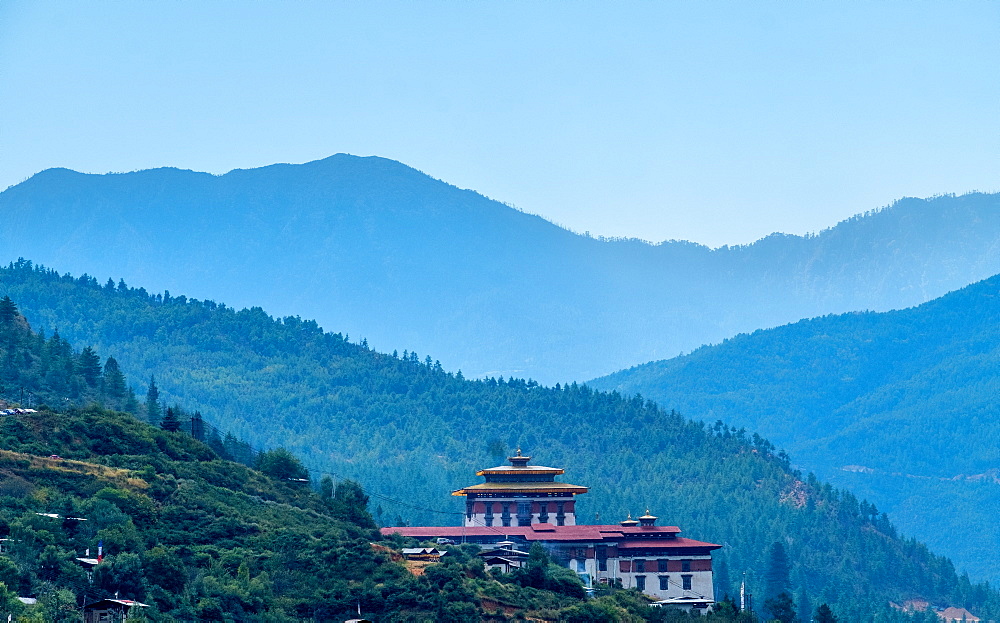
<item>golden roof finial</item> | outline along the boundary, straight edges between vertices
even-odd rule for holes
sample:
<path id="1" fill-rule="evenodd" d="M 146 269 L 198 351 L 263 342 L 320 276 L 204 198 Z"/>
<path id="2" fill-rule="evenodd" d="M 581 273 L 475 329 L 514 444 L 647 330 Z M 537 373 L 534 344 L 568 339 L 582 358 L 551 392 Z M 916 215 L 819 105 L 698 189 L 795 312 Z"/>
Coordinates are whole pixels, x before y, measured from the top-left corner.
<path id="1" fill-rule="evenodd" d="M 631 513 L 629 512 L 626 520 L 622 520 L 619 524 L 624 527 L 629 527 L 636 526 L 639 522 L 631 517 Z"/>
<path id="2" fill-rule="evenodd" d="M 522 468 L 527 466 L 527 462 L 528 463 L 532 457 L 523 455 L 520 446 L 518 446 L 515 455 L 508 457 L 508 459 L 514 467 Z"/>

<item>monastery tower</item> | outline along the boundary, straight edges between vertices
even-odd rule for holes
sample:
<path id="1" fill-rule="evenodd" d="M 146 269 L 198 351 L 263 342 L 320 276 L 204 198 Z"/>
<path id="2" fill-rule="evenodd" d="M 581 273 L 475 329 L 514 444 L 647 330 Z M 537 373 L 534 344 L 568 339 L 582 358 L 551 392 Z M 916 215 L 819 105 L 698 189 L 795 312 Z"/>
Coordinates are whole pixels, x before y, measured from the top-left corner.
<path id="1" fill-rule="evenodd" d="M 516 455 L 508 458 L 511 466 L 501 466 L 479 470 L 475 475 L 485 477 L 485 482 L 454 491 L 451 495 L 466 496 L 466 510 L 464 522 L 465 527 L 520 526 L 529 526 L 533 524 L 552 524 L 556 526 L 569 526 L 576 525 L 573 496 L 588 492 L 586 487 L 555 481 L 555 476 L 563 474 L 563 469 L 528 464 L 531 457 L 522 455 L 519 448 Z"/>

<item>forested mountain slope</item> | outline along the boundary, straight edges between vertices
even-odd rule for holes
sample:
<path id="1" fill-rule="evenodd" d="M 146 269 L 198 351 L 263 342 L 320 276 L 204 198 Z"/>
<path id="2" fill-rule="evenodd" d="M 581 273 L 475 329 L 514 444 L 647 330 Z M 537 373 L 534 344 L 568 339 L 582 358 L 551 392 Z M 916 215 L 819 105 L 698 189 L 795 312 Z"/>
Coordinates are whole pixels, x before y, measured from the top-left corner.
<path id="1" fill-rule="evenodd" d="M 819 235 L 807 238 L 775 234 L 751 245 L 714 250 L 684 241 L 652 245 L 634 240 L 600 240 L 571 233 L 544 220 L 439 181 L 391 160 L 340 155 L 316 162 L 233 171 L 221 177 L 170 168 L 110 175 L 86 175 L 62 169 L 47 170 L 0 194 L 0 263 L 24 257 L 79 274 L 85 273 L 242 306 L 260 306 L 275 315 L 299 314 L 356 337 L 366 337 L 375 348 L 432 352 L 450 370 L 462 370 L 469 376 L 512 374 L 549 383 L 586 379 L 634 364 L 670 356 L 750 330 L 832 312 L 906 307 L 1000 272 L 1000 196 L 976 194 L 927 200 L 905 199 L 888 209 L 850 219 Z"/>
<path id="2" fill-rule="evenodd" d="M 84 605 L 109 597 L 145 601 L 137 618 L 146 621 L 341 621 L 361 613 L 381 621 L 464 623 L 509 620 L 504 615 L 491 616 L 501 606 L 522 619 L 573 621 L 593 610 L 606 614 L 600 620 L 612 622 L 662 622 L 670 617 L 633 591 L 616 591 L 589 601 L 575 572 L 552 564 L 541 551 L 522 572 L 496 576 L 487 574 L 474 546 L 449 546 L 446 561 L 417 575 L 404 567 L 398 548 L 410 543 L 396 536 L 382 538 L 366 508 L 368 499 L 356 483 L 323 476 L 317 483 L 295 457 L 282 448 L 256 454 L 253 469 L 223 459 L 204 438 L 205 426 L 179 431 L 169 411 L 159 428 L 142 423 L 134 414 L 106 410 L 99 405 L 123 397 L 130 408 L 136 407 L 111 356 L 103 366 L 92 348 L 75 351 L 57 335 L 48 338 L 32 332 L 9 298 L 0 298 L 0 378 L 8 386 L 23 388 L 30 399 L 57 400 L 62 410 L 14 408 L 0 397 L 0 573 L 0 611 L 19 623 L 79 622 Z M 990 593 L 968 586 L 970 598 L 992 600 Z M 717 623 L 735 623 L 742 620 L 730 609 Z M 35 597 L 37 605 L 22 604 L 16 596 Z"/>
<path id="3" fill-rule="evenodd" d="M 854 313 L 817 318 L 737 337 L 678 358 L 641 365 L 588 383 L 594 387 L 631 394 L 638 392 L 662 405 L 709 420 L 718 419 L 758 431 L 791 453 L 800 465 L 872 499 L 904 529 L 954 557 L 957 563 L 979 577 L 1000 580 L 1000 558 L 982 554 L 1000 542 L 1000 529 L 993 518 L 1000 505 L 1000 334 L 1000 279 L 998 275 L 914 308 L 884 313 Z"/>
<path id="4" fill-rule="evenodd" d="M 791 590 L 831 604 L 848 620 L 861 620 L 886 601 L 924 597 L 938 604 L 964 605 L 979 613 L 997 617 L 997 594 L 958 576 L 949 560 L 932 555 L 917 541 L 900 539 L 886 517 L 871 505 L 790 470 L 786 458 L 765 441 L 722 426 L 706 428 L 640 399 L 628 399 L 575 385 L 549 388 L 519 379 L 470 381 L 414 354 L 395 356 L 378 353 L 298 318 L 272 319 L 258 309 L 242 311 L 180 297 L 152 296 L 121 284 L 101 284 L 35 268 L 25 262 L 0 271 L 0 283 L 31 323 L 81 345 L 93 344 L 99 352 L 112 352 L 134 384 L 154 374 L 167 403 L 177 400 L 259 445 L 284 444 L 315 469 L 357 478 L 374 498 L 379 522 L 458 523 L 463 509 L 448 492 L 476 481 L 475 469 L 498 463 L 517 445 L 544 463 L 567 468 L 566 480 L 591 487 L 578 503 L 578 518 L 611 522 L 648 508 L 689 536 L 725 544 L 718 556 L 717 581 L 721 592 L 733 593 L 744 570 L 754 591 L 760 588 L 767 550 L 776 540 L 785 543 L 793 562 Z"/>

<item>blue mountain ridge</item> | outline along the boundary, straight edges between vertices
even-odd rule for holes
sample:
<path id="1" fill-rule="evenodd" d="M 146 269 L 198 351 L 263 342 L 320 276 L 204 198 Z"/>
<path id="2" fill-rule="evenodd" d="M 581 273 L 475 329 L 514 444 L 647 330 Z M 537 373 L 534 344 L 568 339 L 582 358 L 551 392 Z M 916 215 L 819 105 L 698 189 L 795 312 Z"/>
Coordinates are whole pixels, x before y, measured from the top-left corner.
<path id="1" fill-rule="evenodd" d="M 860 309 L 888 310 L 916 304 L 1000 271 L 1000 196 L 983 194 L 902 200 L 888 208 L 853 218 L 812 237 L 774 234 L 751 245 L 713 249 L 683 241 L 606 240 L 579 235 L 468 190 L 462 190 L 390 159 L 341 155 L 299 165 L 281 164 L 214 175 L 170 168 L 99 176 L 52 168 L 0 193 L 0 245 L 10 262 L 22 256 L 46 265 L 195 296 L 223 300 L 235 306 L 259 305 L 274 315 L 300 314 L 367 340 L 376 348 L 417 350 L 468 376 L 515 375 L 549 383 L 590 378 L 644 361 L 667 357 L 738 333 L 818 315 Z"/>

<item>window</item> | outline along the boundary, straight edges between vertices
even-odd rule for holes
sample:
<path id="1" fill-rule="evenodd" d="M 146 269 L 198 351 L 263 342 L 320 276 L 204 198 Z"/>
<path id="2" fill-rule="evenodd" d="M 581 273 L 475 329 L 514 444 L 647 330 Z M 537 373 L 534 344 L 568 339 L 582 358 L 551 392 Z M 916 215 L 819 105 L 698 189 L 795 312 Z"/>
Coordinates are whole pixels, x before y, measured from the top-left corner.
<path id="1" fill-rule="evenodd" d="M 664 572 L 668 571 L 667 563 L 667 559 L 658 559 L 657 562 L 657 570 L 660 572 Z"/>
<path id="2" fill-rule="evenodd" d="M 599 571 L 606 572 L 608 569 L 607 563 L 607 559 L 606 558 L 604 559 L 599 559 L 598 562 L 598 567 Z"/>
<path id="3" fill-rule="evenodd" d="M 645 561 L 640 559 L 634 561 L 635 571 L 639 573 L 645 572 Z"/>
<path id="4" fill-rule="evenodd" d="M 642 575 L 636 575 L 635 578 L 636 584 L 636 588 L 641 591 L 645 591 L 645 582 L 646 578 Z"/>
<path id="5" fill-rule="evenodd" d="M 683 590 L 691 590 L 692 586 L 692 575 L 682 575 L 682 586 Z"/>
<path id="6" fill-rule="evenodd" d="M 680 569 L 684 572 L 690 572 L 691 570 L 691 561 L 689 560 L 683 560 L 681 564 L 682 565 L 682 569 Z"/>
<path id="7" fill-rule="evenodd" d="M 662 575 L 658 577 L 659 581 L 659 590 L 663 591 L 667 591 L 669 588 L 669 576 L 664 576 Z"/>

